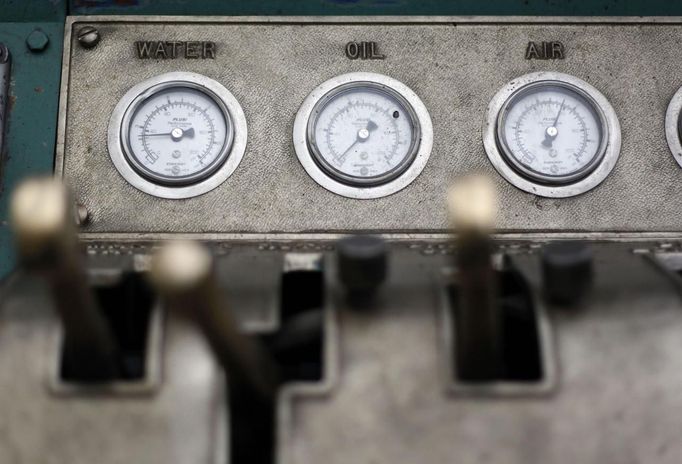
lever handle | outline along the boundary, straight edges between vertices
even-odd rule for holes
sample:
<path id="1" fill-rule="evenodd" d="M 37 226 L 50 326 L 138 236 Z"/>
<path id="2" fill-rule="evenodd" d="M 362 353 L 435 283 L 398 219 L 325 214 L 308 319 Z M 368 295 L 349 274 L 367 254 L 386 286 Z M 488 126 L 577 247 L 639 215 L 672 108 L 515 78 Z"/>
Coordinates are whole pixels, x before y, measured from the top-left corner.
<path id="1" fill-rule="evenodd" d="M 456 307 L 456 342 L 457 364 L 460 376 L 465 380 L 474 381 L 489 381 L 500 377 L 502 366 L 502 317 L 497 302 L 497 278 L 492 266 L 492 241 L 489 233 L 493 229 L 497 210 L 497 202 L 494 184 L 486 177 L 477 175 L 459 179 L 450 190 L 448 196 L 448 207 L 452 223 L 457 233 L 457 249 L 456 253 L 458 301 Z"/>
<path id="2" fill-rule="evenodd" d="M 276 366 L 263 346 L 254 338 L 241 333 L 237 323 L 232 316 L 227 300 L 221 292 L 216 281 L 212 256 L 206 248 L 197 243 L 188 241 L 176 241 L 164 245 L 153 258 L 150 277 L 154 285 L 165 299 L 170 309 L 192 320 L 205 335 L 214 353 L 226 370 L 230 379 L 231 388 L 244 388 L 257 393 L 265 400 L 274 401 L 279 382 Z"/>
<path id="3" fill-rule="evenodd" d="M 117 370 L 116 343 L 109 327 L 97 306 L 94 294 L 88 285 L 83 261 L 78 249 L 77 233 L 74 226 L 71 197 L 67 188 L 57 180 L 50 178 L 35 178 L 26 181 L 17 188 L 11 200 L 10 218 L 15 237 L 16 245 L 21 261 L 33 271 L 38 272 L 46 278 L 54 300 L 55 307 L 64 328 L 64 359 L 69 370 L 81 381 L 105 381 L 115 377 Z"/>

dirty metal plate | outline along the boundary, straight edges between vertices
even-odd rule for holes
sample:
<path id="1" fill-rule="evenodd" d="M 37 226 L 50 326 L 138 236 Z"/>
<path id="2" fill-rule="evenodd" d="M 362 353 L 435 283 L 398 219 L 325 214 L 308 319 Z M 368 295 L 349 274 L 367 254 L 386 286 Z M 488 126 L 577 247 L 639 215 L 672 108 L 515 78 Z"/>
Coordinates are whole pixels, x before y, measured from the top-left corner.
<path id="1" fill-rule="evenodd" d="M 438 318 L 437 258 L 396 251 L 392 255 L 392 271 L 371 312 L 358 312 L 347 304 L 340 289 L 330 291 L 337 334 L 329 348 L 333 379 L 325 392 L 290 394 L 280 426 L 279 463 L 288 464 L 370 462 L 378 464 L 407 463 L 519 464 L 540 463 L 556 464 L 645 462 L 664 464 L 676 464 L 682 460 L 682 445 L 679 441 L 682 376 L 679 289 L 647 261 L 624 247 L 606 246 L 595 249 L 595 280 L 592 294 L 580 310 L 550 307 L 550 321 L 555 346 L 554 359 L 558 372 L 556 389 L 549 395 L 530 394 L 518 397 L 457 395 L 447 393 L 447 373 L 442 321 Z M 518 255 L 517 264 L 529 279 L 534 292 L 541 290 L 540 265 L 537 255 Z"/>
<path id="2" fill-rule="evenodd" d="M 74 17 L 67 24 L 62 92 L 61 122 L 56 168 L 74 187 L 78 198 L 90 211 L 92 221 L 83 232 L 112 238 L 119 233 L 159 234 L 165 232 L 228 234 L 233 233 L 301 233 L 370 230 L 399 233 L 447 231 L 448 225 L 443 199 L 449 184 L 455 175 L 476 171 L 488 172 L 496 181 L 502 197 L 498 229 L 508 232 L 670 232 L 682 230 L 682 217 L 677 213 L 682 194 L 678 187 L 682 172 L 671 156 L 665 140 L 664 122 L 667 103 L 682 83 L 677 71 L 682 65 L 678 42 L 682 27 L 676 19 L 548 19 L 376 18 L 202 18 L 194 20 L 157 17 Z M 246 112 L 249 137 L 245 156 L 235 173 L 222 185 L 201 197 L 180 201 L 157 199 L 133 188 L 117 173 L 108 155 L 106 142 L 108 118 L 122 95 L 136 83 L 158 74 L 177 70 L 201 73 L 224 84 L 235 96 Z M 297 162 L 292 142 L 292 127 L 297 109 L 311 90 L 332 76 L 355 71 L 380 72 L 403 82 L 417 93 L 429 110 L 434 126 L 433 154 L 421 175 L 405 189 L 386 198 L 362 201 L 340 197 L 318 186 Z M 482 127 L 488 103 L 499 88 L 519 75 L 543 70 L 567 73 L 588 81 L 603 93 L 613 105 L 622 126 L 622 152 L 614 171 L 599 187 L 576 198 L 544 199 L 522 192 L 503 180 L 490 165 L 482 145 Z M 217 45 L 215 59 L 137 59 L 134 42 L 141 40 L 212 41 Z M 565 59 L 529 60 L 525 57 L 529 41 L 559 41 L 565 46 Z M 343 51 L 348 41 L 375 41 L 384 60 L 349 59 Z M 95 49 L 86 50 L 78 45 L 75 32 L 85 24 L 97 26 L 103 39 Z"/>

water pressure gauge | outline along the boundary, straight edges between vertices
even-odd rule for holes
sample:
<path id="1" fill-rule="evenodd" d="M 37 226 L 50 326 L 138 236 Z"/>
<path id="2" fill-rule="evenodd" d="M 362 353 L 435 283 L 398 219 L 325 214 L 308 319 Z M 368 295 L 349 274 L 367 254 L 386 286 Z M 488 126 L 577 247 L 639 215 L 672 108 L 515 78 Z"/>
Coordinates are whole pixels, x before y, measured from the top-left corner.
<path id="1" fill-rule="evenodd" d="M 620 151 L 620 128 L 615 112 L 604 96 L 589 84 L 572 76 L 556 73 L 536 73 L 520 77 L 509 84 L 498 93 L 490 104 L 484 136 L 484 143 L 489 158 L 500 174 L 517 187 L 528 192 L 547 197 L 568 197 L 582 193 L 598 185 L 614 167 Z"/>
<path id="2" fill-rule="evenodd" d="M 163 198 L 187 198 L 202 194 L 218 186 L 234 171 L 243 156 L 246 140 L 246 124 L 242 109 L 231 93 L 220 84 L 204 76 L 192 73 L 174 72 L 155 77 L 135 86 L 121 99 L 112 116 L 109 129 L 109 152 L 115 166 L 127 181 L 142 191 Z"/>
<path id="3" fill-rule="evenodd" d="M 424 167 L 430 154 L 433 136 L 431 123 L 427 110 L 417 95 L 403 84 L 386 76 L 369 73 L 353 73 L 339 76 L 326 82 L 313 91 L 304 102 L 297 115 L 294 128 L 294 142 L 297 155 L 304 168 L 313 179 L 328 190 L 349 198 L 378 198 L 397 192 L 414 180 Z"/>

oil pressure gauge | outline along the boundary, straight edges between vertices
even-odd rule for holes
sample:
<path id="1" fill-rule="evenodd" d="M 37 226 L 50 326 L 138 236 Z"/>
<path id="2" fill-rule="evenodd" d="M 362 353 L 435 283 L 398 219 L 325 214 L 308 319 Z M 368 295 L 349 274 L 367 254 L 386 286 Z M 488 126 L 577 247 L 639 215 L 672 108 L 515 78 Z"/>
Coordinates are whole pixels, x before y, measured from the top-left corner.
<path id="1" fill-rule="evenodd" d="M 174 72 L 155 77 L 139 84 L 126 93 L 117 106 L 111 118 L 109 129 L 109 151 L 113 163 L 126 180 L 138 189 L 158 197 L 176 199 L 192 197 L 206 192 L 218 186 L 235 170 L 243 155 L 246 141 L 246 125 L 243 111 L 231 93 L 220 84 L 202 75 L 184 72 Z"/>
<path id="2" fill-rule="evenodd" d="M 431 121 L 427 110 L 416 94 L 403 84 L 386 76 L 370 73 L 352 73 L 336 77 L 322 84 L 307 97 L 297 115 L 294 128 L 294 142 L 297 155 L 304 168 L 313 179 L 328 190 L 347 197 L 362 199 L 383 197 L 399 191 L 415 179 L 424 167 L 430 154 L 433 138 Z"/>
<path id="3" fill-rule="evenodd" d="M 613 108 L 602 94 L 589 84 L 572 76 L 556 73 L 534 73 L 519 78 L 510 83 L 496 95 L 490 105 L 484 133 L 484 143 L 489 159 L 500 174 L 517 187 L 528 192 L 547 197 L 567 197 L 577 195 L 593 188 L 605 179 L 615 165 L 620 152 L 620 127 Z"/>

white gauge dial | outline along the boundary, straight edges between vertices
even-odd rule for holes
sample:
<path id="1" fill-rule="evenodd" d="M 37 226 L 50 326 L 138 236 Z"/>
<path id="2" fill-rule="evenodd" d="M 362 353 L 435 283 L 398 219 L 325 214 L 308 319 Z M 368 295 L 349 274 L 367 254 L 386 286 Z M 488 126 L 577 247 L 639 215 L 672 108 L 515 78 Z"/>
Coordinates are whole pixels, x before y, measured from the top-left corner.
<path id="1" fill-rule="evenodd" d="M 533 180 L 549 184 L 563 184 L 572 182 L 589 174 L 597 165 L 604 153 L 605 147 L 604 119 L 595 103 L 582 91 L 564 83 L 554 82 L 540 82 L 524 88 L 510 98 L 501 111 L 498 126 L 498 135 L 502 150 L 509 163 L 523 175 Z"/>
<path id="2" fill-rule="evenodd" d="M 393 194 L 405 188 L 418 177 L 427 164 L 433 143 L 433 129 L 428 110 L 418 96 L 403 83 L 385 75 L 363 72 L 355 72 L 337 76 L 322 83 L 309 94 L 302 104 L 294 120 L 293 137 L 296 154 L 303 168 L 319 185 L 330 191 L 348 198 L 361 199 L 374 199 Z"/>
<path id="3" fill-rule="evenodd" d="M 243 110 L 231 92 L 216 81 L 200 74 L 185 72 L 170 72 L 150 78 L 130 88 L 115 107 L 110 120 L 108 132 L 108 147 L 111 160 L 121 176 L 134 187 L 153 196 L 170 199 L 186 199 L 206 193 L 222 184 L 236 169 L 244 155 L 247 137 L 246 119 Z"/>
<path id="4" fill-rule="evenodd" d="M 366 81 L 337 87 L 323 97 L 313 111 L 308 128 L 309 143 L 316 162 L 333 178 L 341 182 L 357 186 L 375 186 L 388 182 L 403 173 L 414 159 L 418 146 L 420 128 L 413 109 L 401 95 L 385 86 Z"/>
<path id="5" fill-rule="evenodd" d="M 150 180 L 164 184 L 187 185 L 207 177 L 224 162 L 227 154 L 225 147 L 231 132 L 229 118 L 214 97 L 203 91 L 179 83 L 156 91 L 142 100 L 131 115 L 127 135 L 127 155 L 133 167 Z"/>

